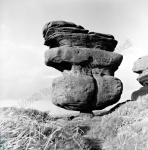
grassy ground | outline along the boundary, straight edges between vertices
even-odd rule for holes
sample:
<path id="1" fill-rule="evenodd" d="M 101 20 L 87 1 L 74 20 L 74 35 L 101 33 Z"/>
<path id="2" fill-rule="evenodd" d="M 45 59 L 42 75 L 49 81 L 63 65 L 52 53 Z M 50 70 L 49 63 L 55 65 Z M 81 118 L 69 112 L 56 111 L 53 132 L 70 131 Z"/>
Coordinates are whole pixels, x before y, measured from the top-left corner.
<path id="1" fill-rule="evenodd" d="M 103 115 L 97 116 L 91 119 L 87 120 L 75 119 L 76 120 L 60 119 L 51 117 L 48 112 L 40 112 L 36 110 L 27 109 L 5 108 L 0 108 L 0 150 L 57 150 L 148 150 L 148 96 L 139 98 L 137 101 L 130 101 L 122 105 L 111 112 Z"/>

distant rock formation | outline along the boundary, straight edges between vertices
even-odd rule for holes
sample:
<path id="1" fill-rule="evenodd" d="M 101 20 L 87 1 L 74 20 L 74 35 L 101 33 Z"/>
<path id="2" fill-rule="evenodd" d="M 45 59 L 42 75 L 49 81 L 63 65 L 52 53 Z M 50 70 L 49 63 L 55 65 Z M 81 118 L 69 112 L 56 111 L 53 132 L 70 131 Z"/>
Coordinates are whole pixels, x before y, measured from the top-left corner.
<path id="1" fill-rule="evenodd" d="M 112 35 L 109 35 L 100 33 L 90 32 L 86 30 L 81 26 L 70 22 L 62 21 L 53 21 L 46 24 L 43 29 L 43 36 L 45 40 L 45 45 L 49 46 L 49 49 L 45 53 L 45 64 L 54 68 L 62 72 L 64 76 L 54 79 L 52 85 L 52 100 L 53 104 L 66 109 L 80 111 L 82 115 L 83 113 L 92 114 L 92 110 L 98 110 L 102 109 L 119 101 L 123 89 L 122 82 L 118 79 L 114 77 L 114 73 L 118 68 L 122 62 L 123 56 L 117 53 L 113 52 L 117 44 L 117 42 Z"/>
<path id="2" fill-rule="evenodd" d="M 131 96 L 131 100 L 136 100 L 140 97 L 142 97 L 148 95 L 148 87 L 142 87 L 138 90 L 133 92 Z"/>
<path id="3" fill-rule="evenodd" d="M 137 79 L 141 85 L 146 86 L 148 86 L 148 56 L 146 56 L 139 58 L 138 61 L 137 60 L 134 64 L 133 71 L 134 72 L 139 74 L 139 77 Z"/>
<path id="4" fill-rule="evenodd" d="M 148 56 L 146 56 L 139 58 L 134 64 L 133 68 L 133 72 L 140 74 L 139 75 L 137 79 L 139 83 L 143 86 L 145 86 L 136 91 L 132 93 L 131 99 L 134 100 L 135 100 L 140 96 L 148 95 Z"/>

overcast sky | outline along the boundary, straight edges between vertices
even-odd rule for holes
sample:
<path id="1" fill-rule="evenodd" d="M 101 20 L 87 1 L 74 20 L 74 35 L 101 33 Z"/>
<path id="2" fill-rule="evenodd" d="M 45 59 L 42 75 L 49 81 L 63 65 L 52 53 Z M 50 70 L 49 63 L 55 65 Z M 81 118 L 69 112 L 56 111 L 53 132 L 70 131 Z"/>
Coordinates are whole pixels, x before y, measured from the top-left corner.
<path id="1" fill-rule="evenodd" d="M 55 20 L 63 20 L 76 23 L 75 24 L 81 25 L 85 28 L 91 31 L 110 34 L 114 35 L 115 39 L 118 40 L 116 51 L 120 51 L 124 58 L 122 63 L 115 75 L 117 77 L 122 80 L 124 87 L 123 93 L 120 101 L 124 101 L 130 98 L 133 91 L 138 90 L 141 86 L 137 81 L 138 74 L 132 72 L 133 63 L 140 57 L 148 54 L 148 1 L 146 0 L 72 0 L 0 0 L 0 107 L 7 106 L 17 106 L 24 101 L 32 98 L 35 94 L 38 95 L 38 99 L 31 104 L 25 105 L 42 110 L 46 110 L 50 109 L 52 113 L 64 112 L 62 110 L 57 108 L 51 104 L 50 97 L 50 88 L 53 79 L 62 74 L 58 71 L 44 65 L 44 52 L 49 48 L 43 45 L 44 40 L 42 36 L 42 29 L 45 23 Z M 133 44 L 126 48 L 123 46 L 127 41 Z"/>

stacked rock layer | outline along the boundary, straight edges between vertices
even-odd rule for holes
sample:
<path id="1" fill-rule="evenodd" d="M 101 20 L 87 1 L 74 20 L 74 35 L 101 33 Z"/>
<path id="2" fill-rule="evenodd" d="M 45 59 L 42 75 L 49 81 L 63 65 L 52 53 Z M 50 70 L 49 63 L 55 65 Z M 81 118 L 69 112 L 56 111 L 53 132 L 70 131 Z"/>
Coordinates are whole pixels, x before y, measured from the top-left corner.
<path id="1" fill-rule="evenodd" d="M 148 87 L 148 56 L 145 56 L 140 58 L 134 63 L 133 72 L 134 72 L 139 74 L 139 77 L 137 79 L 141 85 L 145 86 L 143 87 Z"/>
<path id="2" fill-rule="evenodd" d="M 45 53 L 45 64 L 54 68 L 62 72 L 64 76 L 54 79 L 52 85 L 52 102 L 56 105 L 63 108 L 70 110 L 74 110 L 82 112 L 92 112 L 92 110 L 97 110 L 102 109 L 117 102 L 120 98 L 123 89 L 122 82 L 118 79 L 114 77 L 114 73 L 118 68 L 122 61 L 123 57 L 122 55 L 113 52 L 117 44 L 117 42 L 112 35 L 90 32 L 84 29 L 83 27 L 70 22 L 60 21 L 53 21 L 46 24 L 43 29 L 43 36 L 45 40 L 45 45 L 49 46 L 49 49 Z"/>

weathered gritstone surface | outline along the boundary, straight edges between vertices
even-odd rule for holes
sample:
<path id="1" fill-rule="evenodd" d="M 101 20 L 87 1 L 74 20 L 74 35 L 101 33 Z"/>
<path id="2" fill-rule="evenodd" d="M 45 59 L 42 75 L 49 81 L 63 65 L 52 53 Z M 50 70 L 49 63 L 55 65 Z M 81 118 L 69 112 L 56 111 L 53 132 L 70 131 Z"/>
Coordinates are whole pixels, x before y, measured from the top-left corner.
<path id="1" fill-rule="evenodd" d="M 146 86 L 148 86 L 148 56 L 146 56 L 139 58 L 134 64 L 133 68 L 133 72 L 140 74 L 139 75 L 139 77 L 137 79 L 141 85 Z"/>
<path id="2" fill-rule="evenodd" d="M 133 68 L 133 72 L 138 73 L 136 74 L 140 74 L 139 75 L 137 79 L 138 81 L 143 87 L 138 90 L 133 92 L 131 96 L 132 101 L 133 100 L 137 100 L 139 97 L 146 96 L 148 95 L 148 56 L 146 56 L 139 58 L 134 64 Z"/>
<path id="3" fill-rule="evenodd" d="M 103 50 L 109 51 L 113 51 L 116 45 L 117 45 L 117 41 L 111 38 L 101 36 L 98 34 L 94 34 L 78 33 L 61 32 L 57 32 L 48 37 L 46 37 L 45 42 L 44 44 L 51 47 L 49 48 L 52 48 L 66 45 L 69 46 L 85 47 L 88 48 L 99 48 Z"/>
<path id="4" fill-rule="evenodd" d="M 81 114 L 90 114 L 92 117 L 92 110 L 102 109 L 119 101 L 123 89 L 122 82 L 118 79 L 114 77 L 114 73 L 118 68 L 122 62 L 123 56 L 119 54 L 113 52 L 117 44 L 117 42 L 112 35 L 92 32 L 90 32 L 83 27 L 70 22 L 62 21 L 53 21 L 46 24 L 43 29 L 43 36 L 45 40 L 45 45 L 49 46 L 49 49 L 45 53 L 45 64 L 54 68 L 62 72 L 63 76 L 53 80 L 52 89 L 52 102 L 56 105 L 63 108 L 70 110 L 76 110 L 81 112 Z"/>
<path id="5" fill-rule="evenodd" d="M 94 68 L 100 68 L 98 69 L 104 68 L 108 68 L 106 67 L 113 69 L 113 71 L 117 70 L 118 66 L 120 65 L 123 58 L 121 54 L 111 52 L 103 51 L 99 49 L 83 48 L 71 47 L 63 46 L 61 47 L 53 48 L 46 51 L 45 54 L 45 62 L 47 66 L 51 66 L 55 68 L 56 66 L 58 67 L 59 65 L 59 69 L 57 67 L 58 71 L 61 68 L 63 68 L 64 69 L 59 71 L 68 70 L 70 69 L 66 67 L 68 67 L 74 65 L 86 66 L 90 66 L 92 70 Z"/>
<path id="6" fill-rule="evenodd" d="M 137 79 L 141 85 L 146 86 L 148 86 L 148 69 L 145 70 L 141 73 Z"/>
<path id="7" fill-rule="evenodd" d="M 139 58 L 134 64 L 133 68 L 133 72 L 140 74 L 145 70 L 148 69 L 148 56 L 146 56 Z"/>

